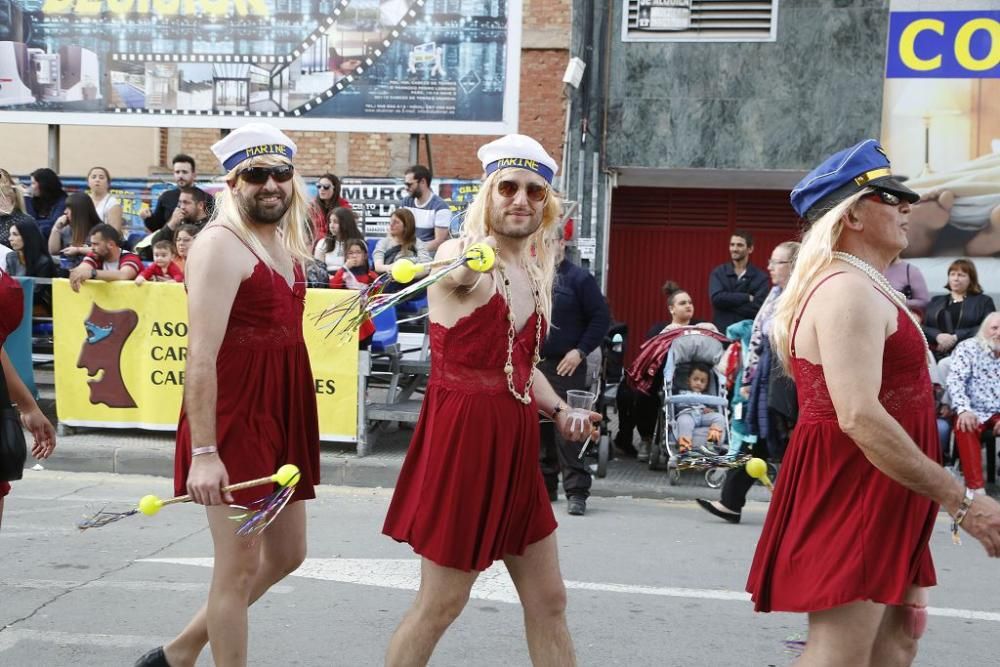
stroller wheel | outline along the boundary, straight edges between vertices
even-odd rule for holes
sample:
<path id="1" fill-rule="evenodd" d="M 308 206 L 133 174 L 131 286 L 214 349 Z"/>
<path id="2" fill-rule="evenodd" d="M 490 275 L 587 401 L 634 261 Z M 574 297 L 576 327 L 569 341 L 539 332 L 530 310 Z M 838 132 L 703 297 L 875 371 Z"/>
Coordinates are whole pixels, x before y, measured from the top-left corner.
<path id="1" fill-rule="evenodd" d="M 610 437 L 605 433 L 600 438 L 598 445 L 598 461 L 596 469 L 596 475 L 598 478 L 602 478 L 606 477 L 607 471 L 607 467 L 610 456 Z"/>
<path id="2" fill-rule="evenodd" d="M 725 480 L 726 474 L 726 470 L 722 468 L 711 468 L 705 471 L 705 479 L 706 483 L 709 487 L 714 489 L 721 488 Z"/>
<path id="3" fill-rule="evenodd" d="M 668 484 L 672 486 L 677 485 L 680 481 L 681 471 L 676 468 L 671 468 L 668 473 Z"/>

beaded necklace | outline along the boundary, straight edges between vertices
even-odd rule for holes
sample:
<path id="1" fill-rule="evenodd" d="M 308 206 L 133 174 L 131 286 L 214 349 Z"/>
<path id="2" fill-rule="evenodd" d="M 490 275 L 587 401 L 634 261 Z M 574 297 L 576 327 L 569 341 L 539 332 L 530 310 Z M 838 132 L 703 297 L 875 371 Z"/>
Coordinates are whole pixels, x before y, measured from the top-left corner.
<path id="1" fill-rule="evenodd" d="M 897 306 L 905 312 L 919 333 L 921 338 L 925 344 L 925 349 L 930 360 L 930 349 L 920 323 L 912 312 L 906 305 L 905 296 L 893 287 L 886 277 L 873 266 L 854 255 L 840 251 L 834 251 L 831 256 L 851 265 L 865 273 Z"/>
<path id="2" fill-rule="evenodd" d="M 536 316 L 535 331 L 535 347 L 532 359 L 531 370 L 529 371 L 523 394 L 518 392 L 514 385 L 513 373 L 514 369 L 512 359 L 514 343 L 517 334 L 515 324 L 515 317 L 512 306 L 512 299 L 509 279 L 506 274 L 503 262 L 498 258 L 496 266 L 502 281 L 502 287 L 507 306 L 508 316 L 507 356 L 504 368 L 509 392 L 519 401 L 525 404 L 530 404 L 531 400 L 530 392 L 534 378 L 534 371 L 540 360 L 540 349 L 542 334 L 542 307 L 538 287 L 531 280 L 529 273 L 528 277 L 532 291 Z"/>

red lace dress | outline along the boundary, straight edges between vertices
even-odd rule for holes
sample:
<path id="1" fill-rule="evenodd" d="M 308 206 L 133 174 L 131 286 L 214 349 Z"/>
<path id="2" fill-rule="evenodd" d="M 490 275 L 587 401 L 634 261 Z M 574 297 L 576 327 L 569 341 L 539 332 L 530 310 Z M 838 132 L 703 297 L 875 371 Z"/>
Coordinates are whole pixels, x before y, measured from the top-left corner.
<path id="1" fill-rule="evenodd" d="M 252 275 L 241 283 L 234 300 L 225 335 L 217 358 L 217 446 L 232 484 L 273 474 L 284 463 L 297 465 L 302 474 L 291 501 L 315 498 L 314 485 L 319 483 L 319 434 L 314 382 L 302 331 L 302 319 L 305 295 L 305 279 L 301 266 L 295 265 L 293 288 L 289 286 L 285 278 L 258 259 Z M 175 462 L 175 495 L 184 495 L 191 459 L 191 435 L 187 415 L 182 407 L 177 434 Z M 273 489 L 263 486 L 232 493 L 236 504 L 245 505 L 268 494 Z"/>
<path id="2" fill-rule="evenodd" d="M 8 336 L 19 326 L 23 315 L 24 303 L 23 292 L 19 282 L 4 271 L 0 270 L 0 348 L 4 344 Z M 6 497 L 11 488 L 8 482 L 0 481 L 0 498 Z"/>
<path id="3" fill-rule="evenodd" d="M 421 412 L 382 530 L 395 540 L 410 543 L 416 553 L 440 565 L 467 571 L 482 571 L 506 555 L 522 555 L 527 546 L 546 537 L 557 527 L 539 466 L 539 434 L 537 405 L 518 402 L 509 392 L 504 371 L 508 325 L 506 302 L 498 292 L 485 304 L 449 328 L 431 323 L 432 370 Z M 530 370 L 535 341 L 534 314 L 517 334 L 513 349 L 514 387 L 523 388 Z"/>
<path id="4" fill-rule="evenodd" d="M 909 585 L 932 586 L 937 582 L 928 542 L 939 506 L 887 477 L 870 463 L 858 446 L 840 430 L 821 366 L 795 356 L 792 334 L 792 366 L 798 390 L 799 418 L 788 447 L 746 585 L 758 611 L 817 612 L 864 599 L 891 605 L 902 604 Z M 903 311 L 898 312 L 897 330 L 885 341 L 879 402 L 912 438 L 927 457 L 939 462 L 940 456 L 931 387 L 922 335 Z"/>

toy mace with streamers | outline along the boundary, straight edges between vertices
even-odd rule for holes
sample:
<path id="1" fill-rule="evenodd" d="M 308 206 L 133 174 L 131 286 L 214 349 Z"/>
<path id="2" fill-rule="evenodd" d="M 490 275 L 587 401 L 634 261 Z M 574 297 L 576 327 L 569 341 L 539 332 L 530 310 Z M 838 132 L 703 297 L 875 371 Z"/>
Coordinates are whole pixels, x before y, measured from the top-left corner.
<path id="1" fill-rule="evenodd" d="M 678 459 L 676 465 L 678 470 L 687 470 L 700 471 L 719 468 L 733 468 L 745 465 L 750 458 L 749 456 L 742 456 L 734 459 L 727 454 L 711 455 L 693 455 L 689 454 Z"/>
<path id="2" fill-rule="evenodd" d="M 767 466 L 765 460 L 755 457 L 747 461 L 745 468 L 748 475 L 755 479 L 759 480 L 768 490 L 773 491 L 773 485 L 767 473 Z"/>
<path id="3" fill-rule="evenodd" d="M 251 504 L 255 509 L 239 506 L 232 506 L 246 511 L 244 513 L 230 518 L 244 522 L 237 531 L 238 536 L 261 532 L 274 518 L 288 502 L 300 477 L 300 471 L 295 465 L 287 464 L 282 466 L 273 475 L 230 485 L 222 488 L 224 492 L 237 491 L 277 482 L 282 488 L 266 497 Z M 90 517 L 85 518 L 76 525 L 82 530 L 104 526 L 130 516 L 140 513 L 149 516 L 157 514 L 163 507 L 176 504 L 191 502 L 191 495 L 185 495 L 164 500 L 152 494 L 142 497 L 136 507 L 124 512 L 115 512 L 102 509 Z"/>
<path id="4" fill-rule="evenodd" d="M 384 274 L 346 300 L 321 312 L 313 318 L 320 329 L 326 329 L 329 335 L 335 333 L 345 340 L 353 336 L 365 320 L 372 319 L 384 311 L 414 296 L 440 280 L 453 271 L 464 266 L 481 273 L 491 270 L 495 263 L 495 250 L 485 243 L 476 243 L 467 248 L 464 254 L 454 259 L 437 260 L 425 263 L 416 263 L 406 259 L 401 259 L 394 263 L 390 273 Z M 385 293 L 384 289 L 390 280 L 408 286 L 396 292 Z M 419 272 L 441 267 L 418 281 L 412 282 Z"/>

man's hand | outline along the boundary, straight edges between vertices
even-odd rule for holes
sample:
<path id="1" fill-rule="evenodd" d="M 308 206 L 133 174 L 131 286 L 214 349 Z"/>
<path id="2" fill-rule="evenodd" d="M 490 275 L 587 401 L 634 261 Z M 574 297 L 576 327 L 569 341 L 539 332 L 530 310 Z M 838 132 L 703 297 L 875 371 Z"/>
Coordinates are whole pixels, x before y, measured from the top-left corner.
<path id="1" fill-rule="evenodd" d="M 965 432 L 971 432 L 977 430 L 979 426 L 979 421 L 974 412 L 970 411 L 964 411 L 957 417 L 956 426 L 957 430 Z"/>
<path id="2" fill-rule="evenodd" d="M 227 492 L 223 493 L 221 489 L 229 484 L 228 473 L 220 457 L 216 454 L 204 454 L 192 458 L 187 483 L 187 490 L 195 503 L 206 505 L 215 505 L 234 502 L 231 493 Z"/>
<path id="3" fill-rule="evenodd" d="M 556 415 L 554 421 L 562 437 L 568 442 L 581 442 L 590 437 L 593 442 L 600 437 L 600 425 L 602 414 L 590 411 L 585 412 L 563 409 Z M 586 414 L 586 419 L 581 419 L 582 414 Z"/>
<path id="4" fill-rule="evenodd" d="M 23 427 L 33 435 L 32 456 L 38 459 L 47 459 L 55 448 L 56 438 L 55 429 L 39 408 L 35 407 L 34 409 L 21 414 L 21 420 Z"/>
<path id="5" fill-rule="evenodd" d="M 579 349 L 572 349 L 566 353 L 557 366 L 556 371 L 559 376 L 567 377 L 572 375 L 584 358 Z"/>
<path id="6" fill-rule="evenodd" d="M 148 219 L 152 216 L 152 211 L 150 207 L 144 203 L 141 207 L 139 213 L 140 218 L 144 221 Z"/>
<path id="7" fill-rule="evenodd" d="M 74 292 L 78 292 L 82 283 L 86 280 L 90 279 L 93 268 L 89 263 L 84 262 L 79 265 L 70 271 L 69 276 L 70 285 Z"/>
<path id="8" fill-rule="evenodd" d="M 173 211 L 169 219 L 166 224 L 171 230 L 176 230 L 177 227 L 183 223 L 184 219 L 184 214 L 182 210 L 177 206 Z"/>
<path id="9" fill-rule="evenodd" d="M 1000 504 L 988 496 L 982 495 L 976 495 L 961 525 L 967 532 L 981 542 L 990 557 L 996 558 L 1000 556 Z"/>

